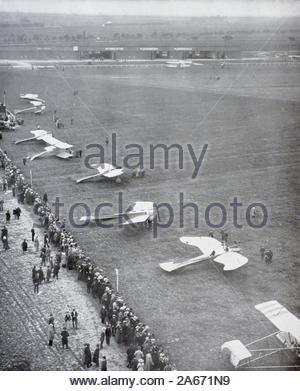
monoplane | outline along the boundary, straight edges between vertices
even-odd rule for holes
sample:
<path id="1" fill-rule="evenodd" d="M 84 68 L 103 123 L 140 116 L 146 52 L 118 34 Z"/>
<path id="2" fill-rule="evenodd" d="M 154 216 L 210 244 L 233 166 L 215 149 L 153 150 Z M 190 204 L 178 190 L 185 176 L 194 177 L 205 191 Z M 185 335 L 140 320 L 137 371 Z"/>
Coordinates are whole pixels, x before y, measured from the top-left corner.
<path id="1" fill-rule="evenodd" d="M 20 94 L 20 99 L 22 99 L 30 101 L 35 101 L 40 102 L 44 104 L 45 104 L 45 100 L 41 99 L 38 94 L 27 93 L 25 94 Z"/>
<path id="2" fill-rule="evenodd" d="M 148 225 L 152 223 L 154 218 L 158 213 L 156 208 L 153 202 L 137 201 L 130 205 L 128 209 L 123 213 L 118 213 L 110 215 L 97 216 L 91 215 L 93 216 L 84 216 L 80 218 L 80 222 L 86 222 L 84 221 L 95 222 L 99 222 L 111 220 L 119 220 L 119 226 L 137 225 L 142 223 Z"/>
<path id="3" fill-rule="evenodd" d="M 46 108 L 45 100 L 39 98 L 38 94 L 33 94 L 30 93 L 26 94 L 20 94 L 20 99 L 22 99 L 28 101 L 31 105 L 31 107 L 23 109 L 19 109 L 15 110 L 15 114 L 20 114 L 20 113 L 32 111 L 36 114 L 42 114 L 45 112 Z"/>
<path id="4" fill-rule="evenodd" d="M 75 181 L 78 183 L 81 183 L 91 179 L 110 178 L 115 178 L 117 182 L 120 182 L 120 178 L 124 173 L 123 169 L 121 168 L 115 167 L 112 165 L 108 163 L 102 163 L 104 164 L 96 165 L 90 165 L 93 167 L 98 171 L 98 173 L 81 178 Z"/>
<path id="5" fill-rule="evenodd" d="M 43 141 L 49 145 L 44 148 L 44 151 L 30 157 L 31 162 L 38 157 L 49 156 L 53 155 L 61 158 L 66 159 L 70 158 L 74 156 L 74 152 L 72 150 L 73 145 L 63 142 L 53 137 L 51 133 L 50 133 L 45 130 L 40 129 L 36 130 L 32 130 L 31 133 L 35 136 L 25 139 L 16 141 L 15 144 L 19 144 L 25 142 L 35 140 L 39 140 Z"/>
<path id="6" fill-rule="evenodd" d="M 184 267 L 204 261 L 208 260 L 223 264 L 224 266 L 223 271 L 229 271 L 234 270 L 246 264 L 248 260 L 244 255 L 239 254 L 240 248 L 231 248 L 215 239 L 211 237 L 181 237 L 180 239 L 183 243 L 194 246 L 198 247 L 203 254 L 203 255 L 198 256 L 182 262 L 168 262 L 160 263 L 159 265 L 164 271 L 171 272 L 180 269 Z"/>
<path id="7" fill-rule="evenodd" d="M 194 62 L 191 60 L 168 60 L 170 61 L 166 61 L 166 66 L 169 68 L 187 68 L 193 66 L 191 65 L 200 66 L 204 65 L 201 63 Z"/>

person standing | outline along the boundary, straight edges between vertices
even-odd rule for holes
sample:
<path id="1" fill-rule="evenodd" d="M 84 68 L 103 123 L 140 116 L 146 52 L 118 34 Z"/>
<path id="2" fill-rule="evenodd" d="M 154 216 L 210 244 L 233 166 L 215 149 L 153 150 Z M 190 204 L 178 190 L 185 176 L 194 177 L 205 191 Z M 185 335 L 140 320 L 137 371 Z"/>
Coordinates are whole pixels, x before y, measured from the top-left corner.
<path id="1" fill-rule="evenodd" d="M 32 226 L 31 231 L 32 242 L 36 241 L 35 240 L 35 233 L 34 226 Z"/>
<path id="2" fill-rule="evenodd" d="M 51 313 L 48 320 L 48 324 L 51 325 L 52 324 L 54 328 L 55 317 L 54 319 L 54 317 L 52 313 Z"/>
<path id="3" fill-rule="evenodd" d="M 46 254 L 46 262 L 49 263 L 50 262 L 51 250 L 48 246 L 46 249 L 45 256 Z"/>
<path id="4" fill-rule="evenodd" d="M 25 254 L 28 248 L 28 245 L 26 239 L 24 239 L 22 243 L 22 246 L 23 254 Z"/>
<path id="5" fill-rule="evenodd" d="M 40 294 L 39 293 L 39 286 L 40 282 L 38 270 L 34 275 L 33 279 L 34 289 L 34 293 Z"/>
<path id="6" fill-rule="evenodd" d="M 98 368 L 99 366 L 99 359 L 100 349 L 100 345 L 98 344 L 97 343 L 96 348 L 93 354 L 93 362 L 94 362 L 96 367 Z"/>
<path id="7" fill-rule="evenodd" d="M 107 371 L 107 363 L 106 356 L 103 356 L 101 362 L 101 371 Z"/>
<path id="8" fill-rule="evenodd" d="M 4 236 L 2 237 L 3 247 L 6 252 L 9 248 L 7 236 Z"/>
<path id="9" fill-rule="evenodd" d="M 17 220 L 19 220 L 21 214 L 21 210 L 18 206 L 15 210 L 15 212 Z"/>
<path id="10" fill-rule="evenodd" d="M 10 214 L 9 210 L 7 210 L 6 215 L 6 223 L 9 223 L 11 218 L 11 214 Z"/>
<path id="11" fill-rule="evenodd" d="M 73 328 L 76 328 L 77 330 L 78 326 L 78 314 L 76 310 L 74 308 L 71 313 L 72 320 L 72 324 Z"/>
<path id="12" fill-rule="evenodd" d="M 150 352 L 148 352 L 147 354 L 146 352 L 145 361 L 145 371 L 151 371 L 152 368 L 154 363 L 153 362 L 152 356 Z"/>
<path id="13" fill-rule="evenodd" d="M 106 340 L 106 344 L 109 345 L 110 345 L 111 333 L 111 327 L 109 323 L 107 321 L 106 325 L 105 336 Z"/>
<path id="14" fill-rule="evenodd" d="M 46 266 L 46 250 L 44 246 L 41 250 L 40 256 L 41 258 L 41 266 Z"/>
<path id="15" fill-rule="evenodd" d="M 65 317 L 65 323 L 66 329 L 69 329 L 69 325 L 71 321 L 71 316 L 69 311 L 67 311 Z"/>
<path id="16" fill-rule="evenodd" d="M 104 325 L 105 321 L 105 320 L 107 313 L 105 306 L 102 305 L 100 312 L 101 321 Z"/>
<path id="17" fill-rule="evenodd" d="M 50 324 L 49 327 L 49 345 L 50 347 L 53 346 L 53 342 L 55 334 L 55 329 L 53 324 Z"/>
<path id="18" fill-rule="evenodd" d="M 49 265 L 51 270 L 54 268 L 53 257 L 54 256 L 50 256 L 49 261 Z"/>
<path id="19" fill-rule="evenodd" d="M 264 259 L 267 264 L 271 264 L 272 262 L 273 253 L 272 252 L 270 249 L 266 249 L 268 250 L 265 250 Z"/>
<path id="20" fill-rule="evenodd" d="M 35 265 L 32 269 L 32 280 L 34 281 L 36 274 L 37 272 L 36 267 Z"/>
<path id="21" fill-rule="evenodd" d="M 103 345 L 105 337 L 105 327 L 102 327 L 101 333 L 100 336 L 100 348 L 103 348 Z"/>
<path id="22" fill-rule="evenodd" d="M 58 279 L 58 275 L 59 273 L 60 267 L 59 263 L 56 262 L 53 268 L 53 278 L 54 278 Z"/>
<path id="23" fill-rule="evenodd" d="M 67 330 L 66 331 L 66 327 L 63 327 L 63 331 L 61 332 L 62 342 L 62 346 L 64 350 L 65 346 L 67 350 L 69 348 L 68 346 L 68 342 L 69 334 Z"/>
<path id="24" fill-rule="evenodd" d="M 39 284 L 40 284 L 45 280 L 44 275 L 44 273 L 41 266 L 37 272 L 37 273 L 39 280 Z"/>
<path id="25" fill-rule="evenodd" d="M 49 266 L 47 266 L 46 275 L 46 280 L 48 284 L 50 282 L 51 274 L 51 270 Z"/>
<path id="26" fill-rule="evenodd" d="M 87 368 L 91 367 L 92 363 L 92 357 L 89 344 L 85 344 L 84 353 L 84 366 L 88 367 Z"/>
<path id="27" fill-rule="evenodd" d="M 39 240 L 37 235 L 34 240 L 34 245 L 36 253 L 37 252 L 39 251 Z"/>

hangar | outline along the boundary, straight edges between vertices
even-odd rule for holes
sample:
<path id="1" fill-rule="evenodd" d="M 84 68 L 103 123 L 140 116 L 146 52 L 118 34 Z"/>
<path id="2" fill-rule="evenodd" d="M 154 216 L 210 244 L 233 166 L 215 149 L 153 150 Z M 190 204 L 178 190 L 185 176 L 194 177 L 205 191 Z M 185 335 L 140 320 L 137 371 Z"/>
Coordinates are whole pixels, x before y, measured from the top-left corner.
<path id="1" fill-rule="evenodd" d="M 114 60 L 147 60 L 170 59 L 176 59 L 180 60 L 205 58 L 210 59 L 235 58 L 241 58 L 242 50 L 237 46 L 220 45 L 218 46 L 209 46 L 198 44 L 196 45 L 179 45 L 161 44 L 156 46 L 152 45 L 110 45 L 82 45 L 77 47 L 78 59 L 94 59 L 105 60 L 109 59 Z"/>

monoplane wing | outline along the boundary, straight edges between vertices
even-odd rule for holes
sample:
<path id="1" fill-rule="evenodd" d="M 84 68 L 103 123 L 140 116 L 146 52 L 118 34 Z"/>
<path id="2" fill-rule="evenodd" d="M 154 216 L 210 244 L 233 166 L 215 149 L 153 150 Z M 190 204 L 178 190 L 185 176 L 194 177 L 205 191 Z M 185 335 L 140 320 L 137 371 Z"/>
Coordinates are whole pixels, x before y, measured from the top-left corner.
<path id="1" fill-rule="evenodd" d="M 43 151 L 37 154 L 32 156 L 30 159 L 32 161 L 36 159 L 37 158 L 50 153 L 54 152 L 56 148 L 55 146 L 46 146 Z"/>
<path id="2" fill-rule="evenodd" d="M 48 144 L 52 146 L 56 147 L 60 149 L 69 149 L 73 147 L 74 146 L 64 142 L 63 142 L 53 137 L 52 135 L 45 131 L 41 130 L 37 130 L 30 132 L 36 135 L 38 140 L 42 140 Z"/>
<path id="3" fill-rule="evenodd" d="M 34 130 L 30 132 L 35 136 L 32 137 L 20 140 L 18 140 L 14 143 L 16 144 L 37 139 L 39 139 L 40 136 L 47 135 L 48 133 L 48 132 L 44 130 L 38 129 L 39 130 Z"/>
<path id="4" fill-rule="evenodd" d="M 215 262 L 223 264 L 224 266 L 223 270 L 226 271 L 234 270 L 244 265 L 248 262 L 248 259 L 244 256 L 236 252 L 230 251 L 229 251 L 215 257 L 214 260 Z"/>
<path id="5" fill-rule="evenodd" d="M 281 331 L 290 334 L 290 344 L 286 337 L 284 337 L 284 342 L 288 345 L 292 346 L 295 342 L 300 346 L 300 319 L 294 315 L 278 302 L 274 300 L 262 303 L 255 306 L 256 309 L 266 316 L 274 326 L 275 326 Z M 280 334 L 278 334 L 278 338 L 281 340 Z"/>
<path id="6" fill-rule="evenodd" d="M 181 237 L 180 239 L 183 243 L 195 246 L 199 248 L 202 253 L 207 255 L 211 255 L 214 250 L 214 255 L 216 255 L 224 253 L 224 248 L 220 242 L 217 239 L 209 237 Z"/>
<path id="7" fill-rule="evenodd" d="M 29 93 L 27 94 L 20 94 L 20 98 L 23 99 L 29 100 L 32 101 L 38 101 L 44 103 L 45 103 L 45 100 L 41 99 L 38 94 L 33 94 Z"/>
<path id="8" fill-rule="evenodd" d="M 36 129 L 38 130 L 34 130 L 30 131 L 36 138 L 41 137 L 45 135 L 49 134 L 48 131 L 40 129 Z"/>

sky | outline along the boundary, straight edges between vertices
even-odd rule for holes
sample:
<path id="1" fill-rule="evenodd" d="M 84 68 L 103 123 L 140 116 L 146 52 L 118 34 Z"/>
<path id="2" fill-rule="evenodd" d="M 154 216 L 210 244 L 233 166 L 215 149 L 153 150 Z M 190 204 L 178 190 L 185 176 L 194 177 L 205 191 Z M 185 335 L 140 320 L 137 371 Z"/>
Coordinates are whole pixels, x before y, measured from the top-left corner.
<path id="1" fill-rule="evenodd" d="M 161 16 L 238 16 L 271 16 L 276 17 L 300 15 L 300 0 L 0 0 L 0 11 L 16 12 L 57 13 L 62 13 L 116 15 L 138 15 Z"/>

